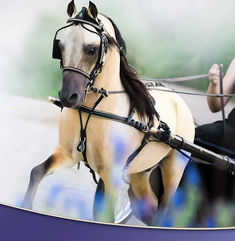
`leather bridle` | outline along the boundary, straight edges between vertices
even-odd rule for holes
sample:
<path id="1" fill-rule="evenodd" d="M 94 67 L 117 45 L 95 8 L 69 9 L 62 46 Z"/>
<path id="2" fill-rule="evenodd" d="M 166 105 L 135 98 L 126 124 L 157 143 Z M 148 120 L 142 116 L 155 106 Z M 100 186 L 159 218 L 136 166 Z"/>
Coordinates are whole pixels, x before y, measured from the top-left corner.
<path id="1" fill-rule="evenodd" d="M 69 23 L 69 24 L 57 30 L 55 36 L 54 35 L 53 47 L 52 58 L 61 60 L 61 66 L 62 72 L 67 71 L 72 71 L 80 74 L 86 77 L 89 81 L 86 88 L 86 93 L 93 86 L 98 75 L 102 70 L 103 64 L 104 64 L 105 54 L 107 53 L 109 45 L 108 34 L 105 30 L 103 25 L 101 21 L 98 19 L 96 20 L 90 16 L 89 16 L 88 12 L 86 8 L 82 8 L 82 10 L 73 18 L 68 19 L 67 23 Z M 58 33 L 62 30 L 66 28 L 70 27 L 74 25 L 78 25 L 79 24 L 88 31 L 95 34 L 99 36 L 100 40 L 100 46 L 97 60 L 95 65 L 90 73 L 87 73 L 84 71 L 75 67 L 69 66 L 63 66 L 62 54 L 61 53 L 59 45 L 60 40 L 58 39 L 57 38 Z M 88 25 L 94 28 L 95 28 L 96 32 L 86 27 L 85 25 Z"/>

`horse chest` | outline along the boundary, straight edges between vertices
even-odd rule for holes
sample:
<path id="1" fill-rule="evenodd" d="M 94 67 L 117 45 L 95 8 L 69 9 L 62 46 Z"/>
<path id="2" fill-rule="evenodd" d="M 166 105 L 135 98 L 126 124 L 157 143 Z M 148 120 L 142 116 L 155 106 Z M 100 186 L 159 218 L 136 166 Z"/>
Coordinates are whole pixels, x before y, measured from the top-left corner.
<path id="1" fill-rule="evenodd" d="M 128 126 L 118 123 L 103 119 L 94 119 L 89 123 L 89 127 L 87 131 L 87 155 L 88 161 L 90 166 L 99 173 L 100 170 L 104 168 L 111 168 L 115 166 L 124 166 L 127 159 L 131 152 L 135 150 L 141 140 L 140 132 Z"/>
<path id="2" fill-rule="evenodd" d="M 80 140 L 80 124 L 79 117 L 77 111 L 70 109 L 64 108 L 61 114 L 59 126 L 59 144 L 64 150 L 65 151 L 74 158 L 78 158 L 79 154 L 77 151 L 77 146 Z"/>

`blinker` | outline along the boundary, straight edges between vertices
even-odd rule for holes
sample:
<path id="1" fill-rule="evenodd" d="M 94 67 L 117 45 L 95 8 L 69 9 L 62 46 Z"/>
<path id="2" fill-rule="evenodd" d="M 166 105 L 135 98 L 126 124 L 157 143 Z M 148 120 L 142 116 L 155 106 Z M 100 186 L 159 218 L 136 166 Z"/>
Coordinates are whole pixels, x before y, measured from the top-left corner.
<path id="1" fill-rule="evenodd" d="M 87 8 L 83 7 L 81 11 L 76 15 L 74 19 L 88 21 L 86 22 L 92 23 L 96 25 L 98 25 L 98 24 L 95 20 L 95 19 L 90 16 L 88 12 Z M 52 56 L 53 59 L 57 59 L 62 60 L 61 50 L 60 49 L 59 44 L 60 40 L 58 39 L 56 39 L 58 32 L 63 29 L 59 29 L 56 33 L 53 43 L 53 47 Z M 79 21 L 77 21 L 73 23 L 76 25 L 80 24 L 79 23 Z M 70 26 L 69 24 L 68 28 Z M 107 45 L 106 43 L 105 45 Z M 66 29 L 66 26 L 65 27 Z"/>
<path id="2" fill-rule="evenodd" d="M 61 61 L 62 57 L 61 51 L 59 46 L 60 40 L 56 39 L 54 39 L 53 46 L 52 58 L 55 59 L 60 59 Z"/>

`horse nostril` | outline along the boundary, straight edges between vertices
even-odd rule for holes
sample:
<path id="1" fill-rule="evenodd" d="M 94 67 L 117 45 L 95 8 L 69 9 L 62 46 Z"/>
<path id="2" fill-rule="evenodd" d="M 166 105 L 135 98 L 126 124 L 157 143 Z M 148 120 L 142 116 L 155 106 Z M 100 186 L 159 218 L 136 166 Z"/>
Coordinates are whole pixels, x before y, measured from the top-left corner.
<path id="1" fill-rule="evenodd" d="M 65 91 L 61 91 L 57 94 L 59 94 L 59 97 L 63 106 L 65 107 L 69 107 L 67 108 L 73 107 L 79 104 L 80 103 L 77 103 L 79 99 L 79 95 L 76 93 L 71 94 Z"/>
<path id="2" fill-rule="evenodd" d="M 77 100 L 78 96 L 75 92 L 74 94 L 72 94 L 69 98 L 70 101 L 74 101 Z"/>

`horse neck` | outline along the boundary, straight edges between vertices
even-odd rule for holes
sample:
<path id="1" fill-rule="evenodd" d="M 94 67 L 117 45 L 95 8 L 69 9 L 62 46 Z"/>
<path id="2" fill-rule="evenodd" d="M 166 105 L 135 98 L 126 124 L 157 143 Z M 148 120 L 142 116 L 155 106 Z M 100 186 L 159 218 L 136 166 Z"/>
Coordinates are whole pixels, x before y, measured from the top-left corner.
<path id="1" fill-rule="evenodd" d="M 95 82 L 94 88 L 103 88 L 108 91 L 115 91 L 124 90 L 120 77 L 120 56 L 118 51 L 113 47 L 112 47 L 109 52 L 104 65 L 102 71 L 98 76 Z M 120 98 L 120 94 L 112 94 L 114 95 L 110 95 L 103 100 L 99 106 L 100 108 L 100 106 L 104 107 L 104 109 L 108 111 L 112 111 L 111 107 L 115 108 L 115 104 L 116 105 L 121 101 Z M 87 96 L 86 102 L 84 104 L 89 107 L 93 107 L 99 96 L 100 95 L 92 93 Z"/>

